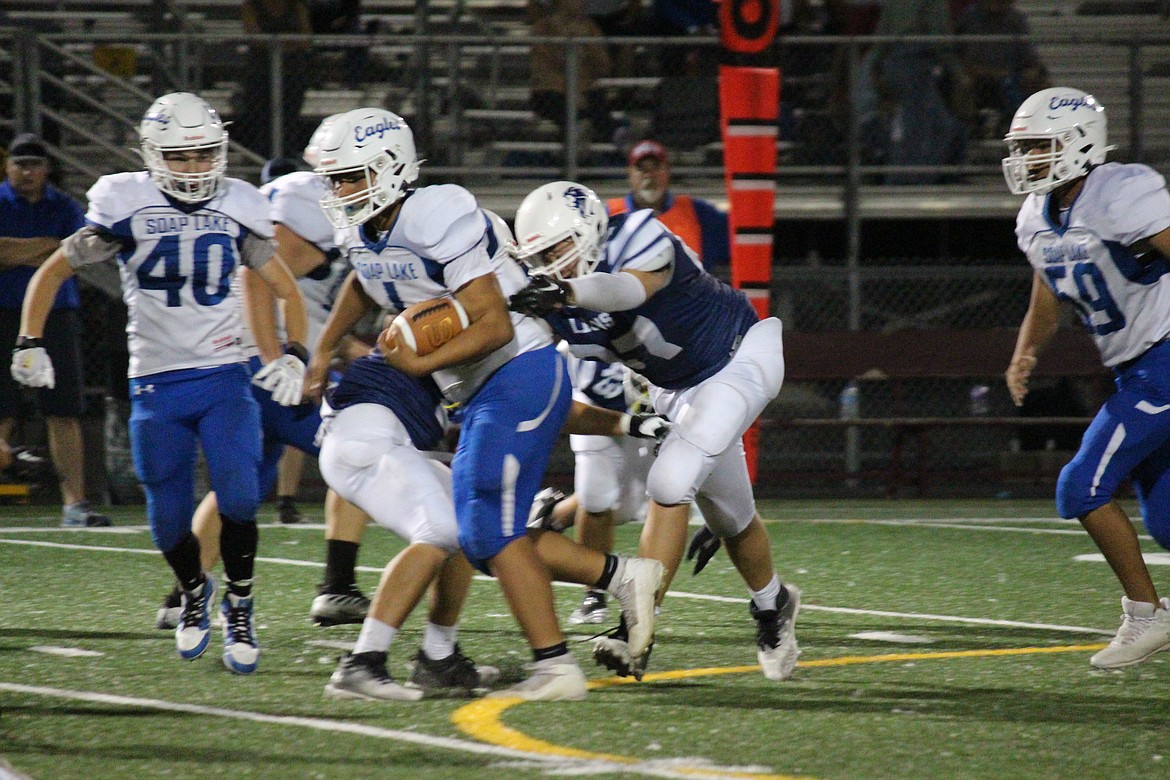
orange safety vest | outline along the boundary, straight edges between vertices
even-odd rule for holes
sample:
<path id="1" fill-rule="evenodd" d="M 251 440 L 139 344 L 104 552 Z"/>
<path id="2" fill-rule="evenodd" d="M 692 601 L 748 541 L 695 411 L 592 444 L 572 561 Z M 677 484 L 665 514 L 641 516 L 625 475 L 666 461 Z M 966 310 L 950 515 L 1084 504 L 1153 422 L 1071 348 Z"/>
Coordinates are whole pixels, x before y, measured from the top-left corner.
<path id="1" fill-rule="evenodd" d="M 668 194 L 666 204 L 667 208 L 655 217 L 675 234 L 702 259 L 702 230 L 691 197 L 684 195 L 675 196 Z M 607 208 L 610 216 L 629 212 L 635 210 L 631 195 L 621 198 L 612 198 L 607 201 Z"/>

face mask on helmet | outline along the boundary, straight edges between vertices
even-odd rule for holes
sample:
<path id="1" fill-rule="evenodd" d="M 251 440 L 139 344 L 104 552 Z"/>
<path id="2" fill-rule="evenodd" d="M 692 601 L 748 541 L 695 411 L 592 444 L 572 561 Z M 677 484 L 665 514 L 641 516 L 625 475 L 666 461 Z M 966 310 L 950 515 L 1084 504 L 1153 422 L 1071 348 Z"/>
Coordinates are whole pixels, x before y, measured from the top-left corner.
<path id="1" fill-rule="evenodd" d="M 561 279 L 578 277 L 592 272 L 601 261 L 608 219 L 604 205 L 593 191 L 582 185 L 571 182 L 555 182 L 543 186 L 529 194 L 520 205 L 516 215 L 516 242 L 512 250 L 514 257 L 528 266 L 534 273 L 548 275 Z"/>
<path id="2" fill-rule="evenodd" d="M 141 153 L 152 180 L 159 189 L 171 197 L 185 203 L 198 203 L 211 199 L 218 191 L 226 174 L 228 134 L 216 112 L 202 98 L 190 93 L 172 93 L 157 99 L 144 115 L 139 130 Z"/>
<path id="3" fill-rule="evenodd" d="M 321 139 L 315 172 L 327 178 L 329 193 L 320 202 L 333 227 L 344 228 L 360 225 L 401 199 L 408 185 L 417 179 L 420 163 L 416 156 L 413 135 L 403 119 L 390 112 L 380 109 L 360 109 L 338 116 Z"/>
<path id="4" fill-rule="evenodd" d="M 1014 194 L 1047 193 L 1061 185 L 1086 175 L 1093 166 L 1104 163 L 1107 152 L 1115 148 L 1107 145 L 1107 122 L 1104 109 L 1093 96 L 1078 90 L 1063 88 L 1041 90 L 1028 98 L 1017 110 L 1005 139 L 1009 155 L 1002 160 L 1003 173 L 1009 188 Z"/>

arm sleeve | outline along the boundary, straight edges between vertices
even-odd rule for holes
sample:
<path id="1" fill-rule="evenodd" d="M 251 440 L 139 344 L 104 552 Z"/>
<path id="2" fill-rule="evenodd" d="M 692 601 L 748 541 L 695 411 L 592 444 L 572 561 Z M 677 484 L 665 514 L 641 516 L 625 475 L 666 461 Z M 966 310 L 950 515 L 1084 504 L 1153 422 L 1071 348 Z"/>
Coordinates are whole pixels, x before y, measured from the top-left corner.
<path id="1" fill-rule="evenodd" d="M 647 297 L 645 288 L 640 280 L 632 274 L 620 272 L 616 273 L 593 273 L 567 281 L 573 296 L 573 305 L 592 310 L 609 312 L 624 311 L 635 308 L 645 302 Z"/>
<path id="2" fill-rule="evenodd" d="M 244 237 L 241 248 L 241 255 L 243 264 L 252 269 L 257 269 L 263 266 L 272 258 L 276 251 L 276 243 L 273 238 L 260 236 L 250 232 Z"/>

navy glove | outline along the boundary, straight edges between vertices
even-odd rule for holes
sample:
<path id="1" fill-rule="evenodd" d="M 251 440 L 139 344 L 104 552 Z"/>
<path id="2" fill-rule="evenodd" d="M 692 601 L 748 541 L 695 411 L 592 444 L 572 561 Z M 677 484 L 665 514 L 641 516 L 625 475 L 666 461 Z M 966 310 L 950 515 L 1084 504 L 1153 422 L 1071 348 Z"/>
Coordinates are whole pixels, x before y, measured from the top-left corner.
<path id="1" fill-rule="evenodd" d="M 564 307 L 568 303 L 569 285 L 550 276 L 539 274 L 533 276 L 527 286 L 510 297 L 509 308 L 513 311 L 539 317 Z"/>
<path id="2" fill-rule="evenodd" d="M 686 555 L 686 561 L 695 560 L 693 575 L 698 575 L 721 547 L 721 540 L 705 524 L 692 536 Z"/>

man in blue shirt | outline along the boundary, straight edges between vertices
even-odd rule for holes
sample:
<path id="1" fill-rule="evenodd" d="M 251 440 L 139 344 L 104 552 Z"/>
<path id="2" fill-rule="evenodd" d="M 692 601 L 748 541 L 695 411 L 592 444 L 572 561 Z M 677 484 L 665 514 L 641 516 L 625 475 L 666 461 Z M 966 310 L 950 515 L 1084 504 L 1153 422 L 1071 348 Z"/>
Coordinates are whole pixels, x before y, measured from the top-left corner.
<path id="1" fill-rule="evenodd" d="M 49 159 L 45 145 L 34 134 L 22 134 L 10 144 L 6 168 L 7 180 L 0 184 L 0 343 L 14 344 L 18 337 L 22 303 L 27 286 L 37 267 L 59 246 L 61 240 L 84 226 L 84 212 L 74 200 L 48 183 Z M 64 505 L 62 525 L 95 527 L 111 525 L 109 518 L 92 510 L 84 496 L 84 451 L 80 420 L 83 407 L 79 309 L 80 299 L 76 279 L 63 285 L 47 323 L 43 342 L 56 370 L 55 386 L 36 390 L 36 402 L 47 422 L 50 453 L 59 478 Z M 5 467 L 12 454 L 7 444 L 17 415 L 26 413 L 23 392 L 7 372 L 0 372 L 0 467 Z"/>

